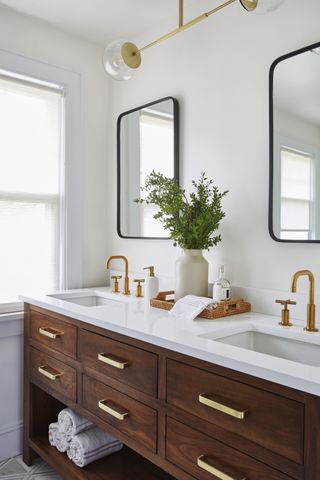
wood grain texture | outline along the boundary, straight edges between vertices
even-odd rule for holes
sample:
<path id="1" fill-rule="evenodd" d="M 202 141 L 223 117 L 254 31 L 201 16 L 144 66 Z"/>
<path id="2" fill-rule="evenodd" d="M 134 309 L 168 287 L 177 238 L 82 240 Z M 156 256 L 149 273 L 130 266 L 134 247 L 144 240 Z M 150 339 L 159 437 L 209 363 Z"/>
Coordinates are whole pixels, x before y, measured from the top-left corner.
<path id="1" fill-rule="evenodd" d="M 302 464 L 303 459 L 304 405 L 277 395 L 219 376 L 210 373 L 172 360 L 168 360 L 167 369 L 167 402 L 175 406 L 231 431 L 296 462 Z M 199 402 L 199 394 L 208 393 L 213 398 L 218 397 L 227 406 L 236 403 L 248 412 L 243 421 L 209 407 Z"/>
<path id="2" fill-rule="evenodd" d="M 189 461 L 193 449 L 202 445 L 203 436 L 220 453 L 218 461 L 237 458 L 235 468 L 243 465 L 251 473 L 247 480 L 320 480 L 320 462 L 318 452 L 320 440 L 320 399 L 306 393 L 160 347 L 38 307 L 25 305 L 25 363 L 24 406 L 24 459 L 30 465 L 37 454 L 49 462 L 67 480 L 145 480 L 174 478 L 180 480 L 213 480 L 213 476 L 180 463 L 175 456 L 182 451 Z M 113 435 L 137 453 L 134 461 L 138 468 L 129 467 L 126 471 L 125 457 L 120 461 L 108 461 L 109 468 L 104 463 L 94 462 L 88 470 L 77 469 L 48 446 L 46 439 L 48 424 L 55 419 L 58 411 L 66 406 L 73 409 Z M 84 361 L 82 350 L 86 348 L 87 333 L 92 334 L 94 339 L 102 337 L 104 342 L 112 341 L 115 348 L 112 353 L 119 358 L 119 346 L 125 346 L 121 354 L 131 350 L 145 353 L 154 360 L 147 362 L 157 374 L 150 376 L 141 389 L 139 382 L 125 380 L 97 367 L 90 356 Z M 251 435 L 235 426 L 239 420 L 228 419 L 221 412 L 200 415 L 196 407 L 185 406 L 179 393 L 180 387 L 187 388 L 187 398 L 200 386 L 206 386 L 200 393 L 208 392 L 208 386 L 218 386 L 220 396 L 226 396 L 239 405 L 262 412 L 267 405 L 269 411 L 261 422 L 252 426 Z M 119 429 L 116 419 L 107 422 L 103 411 L 99 409 L 99 413 L 81 398 L 84 392 L 83 379 L 103 386 L 118 406 L 123 408 L 125 399 L 139 405 L 136 426 L 125 431 Z M 64 389 L 56 389 L 49 380 L 45 383 L 31 368 L 29 361 L 31 348 L 75 371 L 76 395 L 70 394 L 70 385 Z M 71 327 L 75 341 L 73 350 L 53 348 L 53 343 L 31 335 L 31 318 L 36 315 L 48 321 L 51 327 L 62 322 L 65 328 Z M 180 374 L 172 379 L 170 369 L 171 362 L 189 366 L 183 375 L 182 384 Z M 160 476 L 153 476 L 145 466 L 145 459 L 170 473 L 172 477 L 160 470 Z M 185 430 L 181 437 L 177 427 L 187 429 L 192 442 L 191 446 Z M 173 432 L 168 429 L 169 422 L 175 422 Z M 205 383 L 198 379 L 205 372 Z M 94 394 L 94 388 L 88 386 L 89 394 Z M 210 461 L 215 458 L 212 452 Z M 206 411 L 206 406 L 199 404 Z M 156 358 L 156 369 L 153 362 Z M 223 421 L 218 419 L 223 415 Z"/>
<path id="3" fill-rule="evenodd" d="M 149 352 L 109 338 L 84 330 L 80 330 L 80 358 L 83 363 L 84 367 L 89 367 L 98 371 L 125 384 L 129 385 L 152 396 L 157 397 L 158 369 L 158 356 Z M 119 369 L 98 360 L 98 353 L 104 353 L 127 363 L 125 368 Z"/>
<path id="4" fill-rule="evenodd" d="M 154 452 L 157 450 L 157 414 L 156 410 L 152 409 L 128 396 L 121 393 L 89 377 L 83 376 L 83 406 L 94 414 L 99 417 L 105 422 L 131 437 L 137 442 Z M 120 412 L 129 412 L 124 420 L 119 420 L 99 408 L 98 403 L 101 400 L 106 400 Z"/>
<path id="5" fill-rule="evenodd" d="M 64 321 L 37 312 L 31 311 L 30 318 L 30 336 L 38 342 L 62 353 L 73 358 L 76 358 L 77 350 L 77 330 L 75 326 L 69 324 Z M 44 336 L 39 332 L 39 328 L 48 328 L 48 327 L 64 333 L 62 335 L 54 339 Z"/>
<path id="6" fill-rule="evenodd" d="M 61 454 L 58 450 L 50 446 L 46 437 L 36 437 L 31 440 L 31 444 L 36 452 L 62 476 L 63 480 L 103 480 L 174 480 L 174 478 L 142 457 L 131 450 L 125 447 L 119 452 L 111 455 L 95 462 L 81 469 L 75 465 L 67 458 L 65 454 Z"/>
<path id="7" fill-rule="evenodd" d="M 195 477 L 200 480 L 214 480 L 216 477 L 197 466 L 197 458 L 202 455 L 208 457 L 210 464 L 219 466 L 220 471 L 226 473 L 231 469 L 239 474 L 239 478 L 245 478 L 249 480 L 290 480 L 288 477 L 277 471 L 236 450 L 231 449 L 222 443 L 176 421 L 168 417 L 167 420 L 167 436 L 166 453 L 167 459 Z"/>
<path id="8" fill-rule="evenodd" d="M 34 378 L 45 385 L 47 385 L 50 389 L 60 393 L 71 400 L 75 402 L 77 398 L 77 390 L 76 385 L 77 381 L 76 370 L 69 366 L 42 352 L 31 347 L 30 350 L 30 375 L 31 379 Z M 54 380 L 49 379 L 39 372 L 38 368 L 44 365 L 54 369 L 56 371 L 63 374 Z"/>

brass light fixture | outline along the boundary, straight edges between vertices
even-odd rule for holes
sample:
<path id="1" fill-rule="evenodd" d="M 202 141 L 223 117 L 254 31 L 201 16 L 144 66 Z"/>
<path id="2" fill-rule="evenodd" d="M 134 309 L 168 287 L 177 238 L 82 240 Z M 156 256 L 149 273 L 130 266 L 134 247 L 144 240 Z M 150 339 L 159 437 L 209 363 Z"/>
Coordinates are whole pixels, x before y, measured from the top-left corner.
<path id="1" fill-rule="evenodd" d="M 177 28 L 146 45 L 140 48 L 131 42 L 123 40 L 118 40 L 114 41 L 107 46 L 104 52 L 103 59 L 103 63 L 106 71 L 114 80 L 128 80 L 132 78 L 136 69 L 140 67 L 141 63 L 141 52 L 185 30 L 207 18 L 213 14 L 234 3 L 240 3 L 248 12 L 263 13 L 274 10 L 280 6 L 286 0 L 228 0 L 215 8 L 196 17 L 188 22 L 184 23 L 184 0 L 179 0 L 179 24 Z"/>

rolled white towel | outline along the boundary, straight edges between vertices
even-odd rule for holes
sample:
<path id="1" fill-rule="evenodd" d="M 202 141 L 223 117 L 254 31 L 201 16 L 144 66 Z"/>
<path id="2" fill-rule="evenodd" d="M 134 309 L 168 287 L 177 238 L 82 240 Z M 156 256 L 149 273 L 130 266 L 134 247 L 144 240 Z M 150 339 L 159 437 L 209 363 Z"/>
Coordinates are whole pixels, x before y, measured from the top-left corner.
<path id="1" fill-rule="evenodd" d="M 68 457 L 79 467 L 83 467 L 98 459 L 121 450 L 123 444 L 109 434 L 96 427 L 94 427 L 73 437 L 69 445 L 67 452 Z"/>
<path id="2" fill-rule="evenodd" d="M 66 408 L 59 412 L 58 419 L 59 429 L 61 432 L 65 432 L 68 441 L 71 441 L 72 437 L 92 427 L 94 425 L 89 421 L 69 408 Z"/>
<path id="3" fill-rule="evenodd" d="M 49 424 L 48 434 L 49 442 L 51 446 L 56 446 L 56 438 L 55 440 L 56 433 L 58 429 L 58 423 L 56 422 Z"/>
<path id="4" fill-rule="evenodd" d="M 68 447 L 69 447 L 70 441 L 68 438 L 66 433 L 60 430 L 59 425 L 54 435 L 55 443 L 55 447 L 62 453 L 66 452 Z"/>

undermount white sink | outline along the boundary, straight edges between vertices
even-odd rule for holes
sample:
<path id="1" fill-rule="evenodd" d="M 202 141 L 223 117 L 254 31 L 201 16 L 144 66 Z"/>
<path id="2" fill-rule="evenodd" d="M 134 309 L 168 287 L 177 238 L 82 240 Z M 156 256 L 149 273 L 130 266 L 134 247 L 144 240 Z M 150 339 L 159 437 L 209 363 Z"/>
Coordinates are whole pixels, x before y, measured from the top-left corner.
<path id="1" fill-rule="evenodd" d="M 229 333 L 226 329 L 223 333 L 214 332 L 210 334 L 201 335 L 201 337 L 217 342 L 226 344 L 243 349 L 248 350 L 307 365 L 318 367 L 320 366 L 320 339 L 319 335 L 315 336 L 312 334 L 301 331 L 301 334 L 296 332 L 292 335 L 289 329 L 284 330 L 276 327 L 270 327 L 265 329 L 261 326 L 250 325 L 246 325 L 241 331 L 230 329 Z"/>
<path id="2" fill-rule="evenodd" d="M 88 307 L 93 307 L 109 305 L 115 302 L 119 303 L 120 302 L 125 303 L 133 301 L 138 300 L 137 298 L 114 293 L 105 291 L 101 292 L 92 290 L 80 290 L 78 291 L 53 294 L 47 295 L 50 297 L 62 300 L 71 303 Z"/>

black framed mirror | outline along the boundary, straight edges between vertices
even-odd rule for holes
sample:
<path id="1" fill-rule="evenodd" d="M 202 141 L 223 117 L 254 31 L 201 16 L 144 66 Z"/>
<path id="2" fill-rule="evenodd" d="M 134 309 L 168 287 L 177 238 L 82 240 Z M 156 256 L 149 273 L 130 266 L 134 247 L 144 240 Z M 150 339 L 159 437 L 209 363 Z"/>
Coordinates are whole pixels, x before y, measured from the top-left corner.
<path id="1" fill-rule="evenodd" d="M 163 228 L 161 223 L 153 217 L 157 210 L 155 206 L 137 203 L 133 200 L 143 198 L 142 186 L 144 186 L 146 177 L 154 170 L 179 181 L 179 110 L 178 101 L 172 97 L 165 97 L 123 113 L 118 117 L 117 128 L 117 229 L 119 237 L 135 239 L 143 238 L 148 239 L 169 239 L 168 234 Z"/>
<path id="2" fill-rule="evenodd" d="M 273 239 L 280 242 L 292 242 L 313 243 L 320 242 L 320 42 L 279 57 L 271 66 L 269 82 L 270 88 L 269 96 L 270 122 L 270 168 L 269 209 L 269 232 Z"/>

